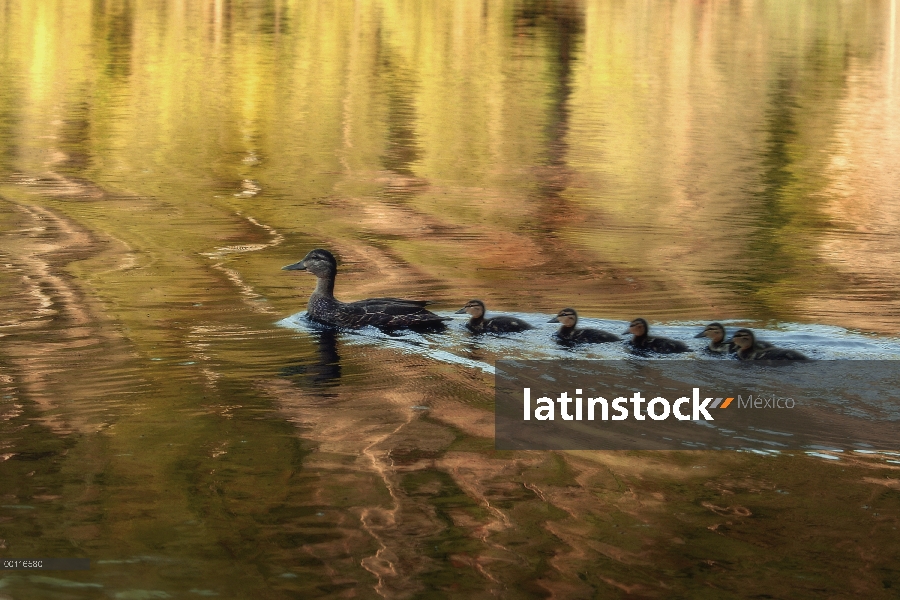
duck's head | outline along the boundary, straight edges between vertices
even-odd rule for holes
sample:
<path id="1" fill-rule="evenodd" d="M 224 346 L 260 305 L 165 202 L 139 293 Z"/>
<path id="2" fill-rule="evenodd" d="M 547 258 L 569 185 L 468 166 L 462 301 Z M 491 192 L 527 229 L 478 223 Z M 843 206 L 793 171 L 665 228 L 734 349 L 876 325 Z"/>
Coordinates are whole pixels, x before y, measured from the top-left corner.
<path id="1" fill-rule="evenodd" d="M 578 320 L 577 312 L 572 308 L 564 308 L 553 318 L 547 322 L 558 322 L 568 329 L 575 326 Z"/>
<path id="2" fill-rule="evenodd" d="M 751 349 L 755 343 L 755 335 L 750 329 L 738 329 L 730 340 L 742 350 Z"/>
<path id="3" fill-rule="evenodd" d="M 484 303 L 480 300 L 474 299 L 467 302 L 464 307 L 458 310 L 455 314 L 467 314 L 476 319 L 483 317 L 486 311 Z"/>
<path id="4" fill-rule="evenodd" d="M 628 329 L 622 334 L 631 334 L 637 337 L 639 337 L 647 335 L 649 331 L 649 326 L 646 320 L 642 318 L 636 318 L 630 322 Z"/>
<path id="5" fill-rule="evenodd" d="M 329 251 L 322 249 L 314 249 L 307 254 L 301 261 L 282 267 L 282 270 L 304 270 L 313 274 L 319 277 L 335 276 L 337 265 L 335 258 Z"/>
<path id="6" fill-rule="evenodd" d="M 701 338 L 706 337 L 715 343 L 720 343 L 724 341 L 726 333 L 725 332 L 725 328 L 719 323 L 715 322 L 706 326 L 704 330 L 695 336 L 695 338 Z"/>

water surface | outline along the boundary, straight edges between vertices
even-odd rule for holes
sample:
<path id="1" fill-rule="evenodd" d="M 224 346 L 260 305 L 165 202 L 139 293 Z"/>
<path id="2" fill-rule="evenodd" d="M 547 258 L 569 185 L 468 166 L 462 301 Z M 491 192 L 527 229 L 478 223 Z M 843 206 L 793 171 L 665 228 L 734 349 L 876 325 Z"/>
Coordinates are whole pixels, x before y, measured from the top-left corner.
<path id="1" fill-rule="evenodd" d="M 500 452 L 493 450 L 493 364 L 499 356 L 564 356 L 545 327 L 520 338 L 470 338 L 455 321 L 448 336 L 419 341 L 290 327 L 314 284 L 308 275 L 279 271 L 314 247 L 329 248 L 339 258 L 338 297 L 404 296 L 433 299 L 437 311 L 451 313 L 474 296 L 494 311 L 543 319 L 573 305 L 589 324 L 613 327 L 641 315 L 663 334 L 686 337 L 712 319 L 759 329 L 772 340 L 822 358 L 896 358 L 900 331 L 900 72 L 897 1 L 691 2 L 533 1 L 459 2 L 247 0 L 159 3 L 140 0 L 0 0 L 0 557 L 91 557 L 90 572 L 1 573 L 0 598 L 331 597 L 611 597 L 842 596 L 890 597 L 900 584 L 897 568 L 900 459 L 893 454 L 820 452 L 764 457 L 748 453 Z M 620 351 L 612 347 L 579 351 L 607 359 Z"/>

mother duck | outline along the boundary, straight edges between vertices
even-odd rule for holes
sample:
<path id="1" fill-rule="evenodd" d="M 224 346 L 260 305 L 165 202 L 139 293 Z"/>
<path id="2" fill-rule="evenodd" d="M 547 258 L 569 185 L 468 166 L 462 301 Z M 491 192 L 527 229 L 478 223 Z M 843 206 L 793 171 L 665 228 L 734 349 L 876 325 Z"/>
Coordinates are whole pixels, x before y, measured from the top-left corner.
<path id="1" fill-rule="evenodd" d="M 423 308 L 430 302 L 395 298 L 375 298 L 346 303 L 337 300 L 334 296 L 334 286 L 337 269 L 335 257 L 328 251 L 323 249 L 313 249 L 300 261 L 283 267 L 282 270 L 303 270 L 317 276 L 317 284 L 308 301 L 307 310 L 308 317 L 312 320 L 324 324 L 338 327 L 355 328 L 371 326 L 390 331 L 398 329 L 427 330 L 443 330 L 448 317 L 441 317 Z"/>

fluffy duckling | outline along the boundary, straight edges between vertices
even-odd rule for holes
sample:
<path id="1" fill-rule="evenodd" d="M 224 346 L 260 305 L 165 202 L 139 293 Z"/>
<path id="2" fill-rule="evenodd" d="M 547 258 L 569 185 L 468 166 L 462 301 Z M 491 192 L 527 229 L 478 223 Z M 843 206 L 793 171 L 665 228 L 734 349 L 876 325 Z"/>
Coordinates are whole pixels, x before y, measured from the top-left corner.
<path id="1" fill-rule="evenodd" d="M 630 322 L 629 327 L 624 334 L 631 334 L 633 337 L 629 343 L 633 349 L 637 350 L 650 351 L 662 354 L 680 353 L 690 351 L 690 348 L 683 342 L 667 338 L 649 336 L 649 326 L 646 320 L 642 318 L 636 318 Z"/>
<path id="2" fill-rule="evenodd" d="M 707 349 L 707 351 L 714 354 L 731 354 L 737 352 L 738 348 L 734 343 L 727 339 L 727 335 L 724 326 L 717 322 L 715 322 L 706 326 L 704 330 L 695 336 L 695 338 L 701 338 L 705 337 L 710 339 Z M 772 344 L 762 341 L 755 342 L 759 348 L 771 348 Z"/>
<path id="3" fill-rule="evenodd" d="M 695 336 L 695 338 L 709 338 L 708 352 L 725 354 L 734 352 L 738 349 L 730 341 L 726 341 L 726 332 L 724 327 L 717 321 L 706 326 L 704 330 Z"/>
<path id="4" fill-rule="evenodd" d="M 307 312 L 310 319 L 328 325 L 339 327 L 357 328 L 365 326 L 373 326 L 390 331 L 398 329 L 429 330 L 441 330 L 445 328 L 444 322 L 450 318 L 437 316 L 424 308 L 430 302 L 392 298 L 376 298 L 347 303 L 337 300 L 333 295 L 337 266 L 335 258 L 329 251 L 321 249 L 313 249 L 301 261 L 285 266 L 282 270 L 300 270 L 309 272 L 317 277 L 317 284 L 308 301 Z"/>
<path id="5" fill-rule="evenodd" d="M 611 333 L 604 331 L 595 329 L 585 328 L 577 329 L 576 325 L 578 321 L 578 315 L 574 308 L 563 308 L 556 316 L 547 322 L 559 322 L 561 326 L 556 334 L 557 339 L 562 342 L 573 343 L 601 343 L 617 341 L 621 341 L 621 338 Z"/>
<path id="6" fill-rule="evenodd" d="M 764 342 L 756 342 L 755 335 L 750 329 L 739 329 L 734 334 L 731 341 L 738 348 L 737 353 L 737 357 L 741 360 L 810 360 L 803 354 L 794 350 L 775 347 Z"/>
<path id="7" fill-rule="evenodd" d="M 467 302 L 465 306 L 456 312 L 456 314 L 470 314 L 470 318 L 466 325 L 467 329 L 474 333 L 501 333 L 518 332 L 533 329 L 533 326 L 519 318 L 507 316 L 498 316 L 487 319 L 484 317 L 486 310 L 484 303 L 480 300 L 474 299 Z"/>

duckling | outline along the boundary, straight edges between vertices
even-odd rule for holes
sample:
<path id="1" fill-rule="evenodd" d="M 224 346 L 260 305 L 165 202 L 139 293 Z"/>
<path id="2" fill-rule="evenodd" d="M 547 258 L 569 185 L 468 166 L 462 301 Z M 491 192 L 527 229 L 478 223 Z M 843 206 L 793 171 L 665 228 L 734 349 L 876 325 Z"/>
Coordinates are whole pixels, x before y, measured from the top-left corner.
<path id="1" fill-rule="evenodd" d="M 621 341 L 621 338 L 611 333 L 604 331 L 590 328 L 578 329 L 576 327 L 578 320 L 577 312 L 572 308 L 564 308 L 553 318 L 548 321 L 550 323 L 557 322 L 562 324 L 556 334 L 557 339 L 562 342 L 571 343 L 601 343 L 617 341 Z"/>
<path id="2" fill-rule="evenodd" d="M 705 337 L 709 338 L 708 351 L 712 353 L 723 354 L 727 354 L 735 352 L 737 348 L 734 344 L 729 341 L 725 341 L 726 335 L 725 328 L 717 321 L 706 326 L 704 330 L 695 336 L 695 338 L 701 338 Z"/>
<path id="3" fill-rule="evenodd" d="M 661 337 L 653 337 L 648 335 L 649 330 L 649 326 L 646 320 L 642 318 L 637 318 L 631 321 L 628 329 L 624 334 L 632 334 L 633 338 L 629 343 L 633 349 L 639 350 L 650 351 L 657 353 L 664 354 L 688 352 L 691 349 L 683 342 Z"/>
<path id="4" fill-rule="evenodd" d="M 487 319 L 484 318 L 486 310 L 484 303 L 480 300 L 474 299 L 467 302 L 465 306 L 456 312 L 456 314 L 468 313 L 471 317 L 465 327 L 474 333 L 499 333 L 518 332 L 533 329 L 533 326 L 519 318 L 507 316 L 498 316 Z"/>
<path id="5" fill-rule="evenodd" d="M 282 270 L 304 270 L 315 275 L 318 284 L 308 300 L 307 313 L 310 319 L 330 326 L 353 328 L 373 326 L 389 331 L 400 329 L 427 330 L 441 330 L 445 328 L 444 322 L 451 318 L 438 316 L 423 307 L 430 302 L 395 298 L 375 298 L 346 303 L 337 300 L 333 295 L 337 266 L 335 258 L 329 251 L 321 249 L 313 249 L 301 261 L 285 266 Z"/>
<path id="6" fill-rule="evenodd" d="M 757 342 L 754 333 L 748 329 L 739 329 L 734 334 L 731 341 L 738 349 L 737 356 L 740 360 L 810 360 L 803 354 L 794 350 L 775 347 L 764 342 Z"/>
<path id="7" fill-rule="evenodd" d="M 738 351 L 738 347 L 732 342 L 726 339 L 727 335 L 724 326 L 717 322 L 715 322 L 706 326 L 704 330 L 695 336 L 695 338 L 701 338 L 706 337 L 710 339 L 707 349 L 708 353 L 719 354 L 730 354 Z M 757 341 L 758 348 L 771 348 L 772 344 L 762 341 Z"/>

